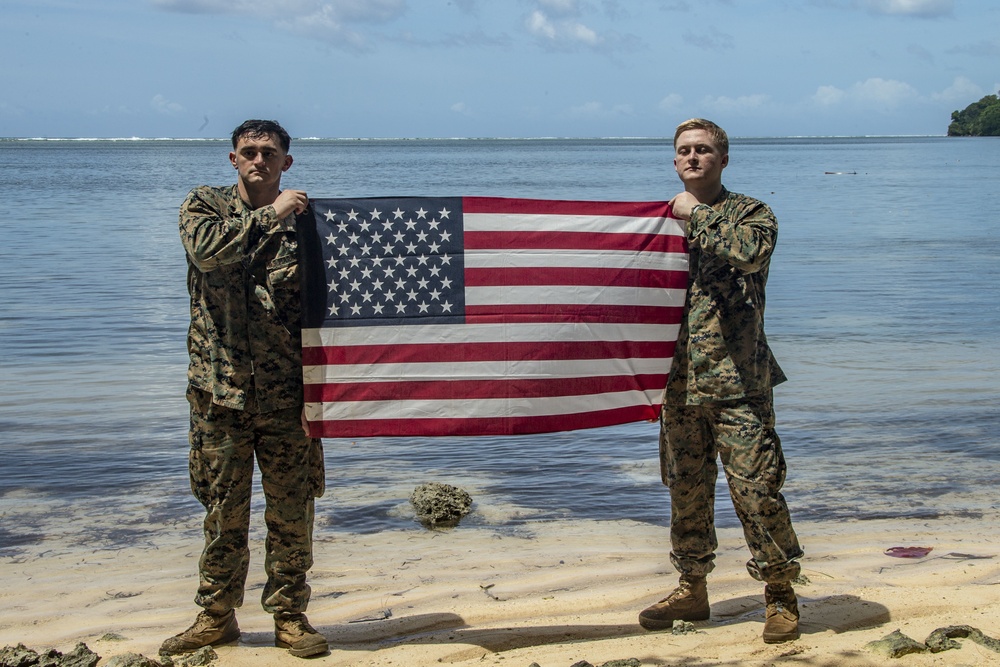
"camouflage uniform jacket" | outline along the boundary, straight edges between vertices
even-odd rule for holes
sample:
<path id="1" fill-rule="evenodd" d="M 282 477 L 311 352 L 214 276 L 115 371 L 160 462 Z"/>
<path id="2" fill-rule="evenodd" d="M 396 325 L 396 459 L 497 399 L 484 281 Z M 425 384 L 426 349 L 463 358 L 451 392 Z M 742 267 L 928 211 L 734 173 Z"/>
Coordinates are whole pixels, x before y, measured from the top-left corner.
<path id="1" fill-rule="evenodd" d="M 688 227 L 688 243 L 690 255 L 688 290 L 671 372 L 664 398 L 664 404 L 689 405 L 742 398 L 762 394 L 786 379 L 767 343 L 764 330 L 765 288 L 770 260 L 777 238 L 777 220 L 767 205 L 748 196 L 730 192 L 724 188 L 718 200 L 710 206 L 699 203 L 692 211 Z"/>
<path id="2" fill-rule="evenodd" d="M 181 240 L 187 254 L 191 317 L 187 344 L 190 360 L 188 375 L 189 383 L 212 394 L 214 403 L 234 409 L 246 409 L 248 393 L 253 389 L 261 413 L 302 405 L 301 337 L 298 257 L 293 216 L 279 221 L 272 205 L 253 210 L 241 198 L 236 185 L 223 188 L 204 186 L 193 189 L 180 208 L 179 224 Z"/>

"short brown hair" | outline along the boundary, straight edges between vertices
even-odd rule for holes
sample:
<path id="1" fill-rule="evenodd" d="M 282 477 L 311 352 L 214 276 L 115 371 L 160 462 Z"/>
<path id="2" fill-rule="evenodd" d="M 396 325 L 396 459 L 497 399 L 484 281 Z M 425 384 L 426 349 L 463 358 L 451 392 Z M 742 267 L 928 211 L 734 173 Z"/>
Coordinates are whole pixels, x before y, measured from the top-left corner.
<path id="1" fill-rule="evenodd" d="M 251 137 L 255 138 L 272 136 L 278 141 L 285 153 L 289 152 L 291 139 L 288 133 L 276 121 L 270 120 L 264 120 L 252 119 L 244 122 L 233 131 L 231 137 L 233 147 L 235 150 L 240 139 L 244 137 Z"/>
<path id="2" fill-rule="evenodd" d="M 681 133 L 690 130 L 705 130 L 710 135 L 722 154 L 728 154 L 729 148 L 729 141 L 726 132 L 714 122 L 700 118 L 693 118 L 680 123 L 677 127 L 674 136 L 674 148 Z"/>

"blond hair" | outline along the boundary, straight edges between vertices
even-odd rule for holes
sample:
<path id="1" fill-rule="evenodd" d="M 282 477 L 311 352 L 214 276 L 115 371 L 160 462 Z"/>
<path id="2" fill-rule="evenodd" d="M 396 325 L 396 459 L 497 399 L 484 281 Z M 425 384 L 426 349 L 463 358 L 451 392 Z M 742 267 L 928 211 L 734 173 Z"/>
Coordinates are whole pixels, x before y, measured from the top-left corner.
<path id="1" fill-rule="evenodd" d="M 707 131 L 722 155 L 727 155 L 729 150 L 729 141 L 726 132 L 714 122 L 705 119 L 697 118 L 693 118 L 680 123 L 677 127 L 674 136 L 674 148 L 681 133 L 691 130 L 702 130 Z"/>

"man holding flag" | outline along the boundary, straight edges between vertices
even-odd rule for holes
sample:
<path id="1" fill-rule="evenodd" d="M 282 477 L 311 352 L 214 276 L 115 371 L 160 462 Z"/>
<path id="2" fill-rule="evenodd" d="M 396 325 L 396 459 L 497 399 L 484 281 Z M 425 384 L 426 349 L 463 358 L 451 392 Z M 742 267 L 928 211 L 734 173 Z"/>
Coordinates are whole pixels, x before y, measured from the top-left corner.
<path id="1" fill-rule="evenodd" d="M 309 437 L 304 431 L 298 248 L 294 215 L 305 211 L 309 203 L 305 191 L 280 189 L 281 176 L 292 165 L 287 132 L 273 121 L 250 120 L 232 132 L 231 164 L 237 172 L 237 184 L 227 187 L 200 186 L 191 191 L 180 210 L 180 236 L 187 255 L 191 314 L 189 333 L 190 470 L 192 491 L 206 509 L 204 549 L 199 564 L 200 581 L 195 602 L 203 608 L 192 627 L 162 643 L 160 654 L 188 653 L 204 646 L 234 643 L 241 637 L 234 610 L 242 605 L 249 560 L 248 538 L 253 470 L 256 459 L 266 500 L 265 584 L 261 604 L 274 617 L 275 645 L 301 658 L 327 652 L 327 640 L 310 625 L 304 614 L 311 593 L 305 577 L 312 564 L 314 501 L 324 490 L 323 450 L 319 440 Z"/>
<path id="2" fill-rule="evenodd" d="M 705 576 L 713 570 L 717 541 L 714 526 L 714 490 L 718 472 L 716 458 L 720 455 L 731 493 L 752 557 L 746 565 L 752 577 L 765 583 L 766 616 L 762 639 L 771 644 L 799 638 L 797 601 L 790 583 L 801 571 L 797 561 L 802 555 L 781 490 L 787 469 L 774 425 L 772 387 L 786 379 L 771 353 L 763 329 L 766 279 L 777 234 L 777 221 L 766 203 L 727 190 L 720 179 L 729 159 L 727 134 L 713 122 L 694 118 L 679 125 L 674 136 L 674 166 L 685 188 L 671 200 L 672 216 L 685 221 L 690 258 L 687 296 L 661 414 L 660 447 L 661 475 L 671 494 L 671 562 L 680 573 L 679 586 L 667 597 L 639 613 L 639 624 L 650 630 L 671 628 L 674 621 L 708 620 L 710 613 Z"/>

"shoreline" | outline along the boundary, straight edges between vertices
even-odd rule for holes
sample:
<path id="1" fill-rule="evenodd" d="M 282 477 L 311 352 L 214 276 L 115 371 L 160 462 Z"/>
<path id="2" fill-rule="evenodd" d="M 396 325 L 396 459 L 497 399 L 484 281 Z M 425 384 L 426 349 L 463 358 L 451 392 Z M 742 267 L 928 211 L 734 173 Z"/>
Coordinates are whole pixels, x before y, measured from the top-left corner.
<path id="1" fill-rule="evenodd" d="M 708 579 L 713 619 L 695 624 L 694 634 L 649 633 L 637 626 L 637 612 L 670 592 L 678 577 L 668 562 L 669 541 L 667 528 L 626 521 L 556 521 L 534 524 L 532 534 L 510 534 L 479 527 L 432 531 L 421 528 L 377 533 L 321 536 L 316 543 L 309 618 L 331 641 L 331 653 L 311 660 L 330 666 L 421 665 L 439 664 L 567 667 L 583 659 L 597 666 L 608 660 L 636 658 L 644 665 L 769 665 L 784 662 L 812 665 L 882 665 L 887 660 L 864 647 L 897 629 L 921 643 L 936 628 L 969 625 L 996 639 L 1000 631 L 1000 515 L 974 519 L 925 519 L 795 523 L 807 555 L 802 562 L 807 583 L 796 585 L 802 615 L 800 641 L 766 646 L 759 637 L 763 623 L 763 585 L 751 579 L 743 566 L 748 556 L 740 529 L 721 529 L 715 570 Z M 4 612 L 0 617 L 0 647 L 20 643 L 39 651 L 50 648 L 67 652 L 80 641 L 107 659 L 131 651 L 155 658 L 160 642 L 191 624 L 197 610 L 193 603 L 200 543 L 166 524 L 153 540 L 112 550 L 43 542 L 0 557 Z M 245 603 L 237 613 L 243 633 L 240 646 L 218 647 L 218 665 L 238 667 L 303 664 L 272 644 L 271 619 L 258 606 L 263 582 L 261 540 L 252 538 L 252 559 Z M 936 654 L 907 655 L 905 665 L 983 665 L 1000 663 L 1000 654 L 961 638 L 959 648 Z M 887 557 L 884 550 L 899 546 L 931 546 L 929 555 L 916 559 Z M 101 639 L 109 632 L 125 637 L 120 641 Z"/>

